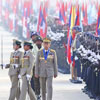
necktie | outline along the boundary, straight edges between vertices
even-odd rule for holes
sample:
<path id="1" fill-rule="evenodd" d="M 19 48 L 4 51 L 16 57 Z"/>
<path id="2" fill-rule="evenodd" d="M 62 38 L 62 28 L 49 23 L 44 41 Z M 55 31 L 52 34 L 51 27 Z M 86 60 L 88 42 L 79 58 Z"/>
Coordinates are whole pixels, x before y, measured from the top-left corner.
<path id="1" fill-rule="evenodd" d="M 24 55 L 26 55 L 26 52 L 24 52 Z"/>

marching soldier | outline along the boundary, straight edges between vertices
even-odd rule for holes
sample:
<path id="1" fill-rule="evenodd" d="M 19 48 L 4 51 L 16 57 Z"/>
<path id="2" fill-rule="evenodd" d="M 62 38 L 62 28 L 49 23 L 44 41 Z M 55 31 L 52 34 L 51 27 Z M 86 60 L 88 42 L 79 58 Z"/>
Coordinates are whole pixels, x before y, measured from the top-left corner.
<path id="1" fill-rule="evenodd" d="M 35 77 L 38 78 L 40 77 L 40 83 L 42 98 L 42 100 L 47 100 L 52 100 L 52 96 L 53 88 L 52 84 L 53 80 L 53 76 L 55 79 L 57 76 L 58 71 L 57 64 L 57 59 L 56 52 L 54 50 L 50 49 L 51 40 L 48 38 L 44 38 L 43 43 L 44 48 L 39 51 L 37 55 L 36 62 L 35 73 Z M 47 99 L 46 98 L 46 91 L 47 93 Z"/>
<path id="2" fill-rule="evenodd" d="M 32 89 L 31 86 L 30 81 L 32 74 L 33 65 L 34 61 L 34 58 L 31 50 L 33 47 L 31 43 L 26 41 L 25 43 L 24 41 L 24 49 L 25 51 L 23 57 L 22 55 L 21 64 L 21 72 L 20 73 L 22 77 L 22 87 L 21 91 L 20 98 L 19 100 L 25 100 L 26 98 L 26 94 L 28 91 L 28 94 L 30 98 L 30 100 L 36 100 L 35 94 Z"/>
<path id="3" fill-rule="evenodd" d="M 38 100 L 40 100 L 41 96 L 40 95 L 40 83 L 39 78 L 35 78 L 35 65 L 33 69 L 33 74 L 34 84 L 34 88 L 37 99 Z M 43 41 L 41 37 L 39 35 L 38 37 L 37 35 L 36 40 L 35 42 L 37 47 L 38 47 L 38 52 L 42 47 L 42 43 Z"/>
<path id="4" fill-rule="evenodd" d="M 36 59 L 37 51 L 38 53 L 38 48 L 35 42 L 37 36 L 38 36 L 37 32 L 33 32 L 31 33 L 31 37 L 33 44 L 32 43 L 33 47 L 32 51 L 34 58 L 35 59 Z M 31 81 L 31 86 L 33 90 L 35 90 L 34 87 L 34 77 L 35 76 L 32 76 Z M 34 60 L 33 69 L 33 71 L 34 72 L 35 61 L 36 60 Z M 34 74 L 33 75 L 35 74 L 33 73 Z"/>
<path id="5" fill-rule="evenodd" d="M 11 53 L 10 60 L 10 64 L 7 64 L 5 67 L 5 68 L 9 68 L 9 74 L 12 86 L 11 84 L 11 87 L 9 100 L 15 100 L 15 98 L 18 100 L 19 100 L 19 96 L 20 92 L 18 85 L 19 80 L 18 76 L 20 72 L 20 60 L 22 56 L 23 53 L 19 50 L 21 47 L 21 42 L 17 40 L 15 40 L 14 38 L 13 43 L 14 52 Z"/>

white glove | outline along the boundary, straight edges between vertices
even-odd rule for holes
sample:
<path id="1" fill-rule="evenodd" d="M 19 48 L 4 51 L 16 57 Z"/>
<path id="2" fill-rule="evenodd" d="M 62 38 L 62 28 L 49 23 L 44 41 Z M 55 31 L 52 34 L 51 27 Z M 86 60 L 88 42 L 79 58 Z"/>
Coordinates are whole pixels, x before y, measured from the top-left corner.
<path id="1" fill-rule="evenodd" d="M 21 79 L 21 75 L 19 73 L 18 78 Z"/>
<path id="2" fill-rule="evenodd" d="M 28 73 L 26 76 L 26 77 L 28 81 L 32 78 L 31 77 Z"/>
<path id="3" fill-rule="evenodd" d="M 0 65 L 2 68 L 6 68 L 6 64 L 2 64 Z"/>
<path id="4" fill-rule="evenodd" d="M 12 64 L 13 69 L 14 68 L 18 68 L 19 67 L 18 64 Z"/>

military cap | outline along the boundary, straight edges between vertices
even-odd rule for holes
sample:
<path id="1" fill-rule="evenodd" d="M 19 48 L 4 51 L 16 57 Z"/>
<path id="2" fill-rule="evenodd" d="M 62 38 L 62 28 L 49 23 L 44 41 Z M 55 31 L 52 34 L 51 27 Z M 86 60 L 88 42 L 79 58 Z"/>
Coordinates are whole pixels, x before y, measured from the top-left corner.
<path id="1" fill-rule="evenodd" d="M 27 46 L 25 45 L 30 46 L 30 50 L 31 49 L 33 48 L 32 43 L 28 41 L 24 41 L 24 46 Z"/>
<path id="2" fill-rule="evenodd" d="M 19 45 L 21 49 L 21 42 L 19 40 L 13 39 L 13 45 Z"/>
<path id="3" fill-rule="evenodd" d="M 36 41 L 34 42 L 39 41 L 43 42 L 43 40 L 41 36 L 37 36 L 35 40 Z"/>
<path id="4" fill-rule="evenodd" d="M 74 30 L 78 31 L 76 32 L 81 32 L 82 31 L 81 27 L 77 26 L 75 26 L 71 29 Z"/>
<path id="5" fill-rule="evenodd" d="M 39 34 L 35 31 L 32 31 L 31 34 L 31 39 L 32 37 L 32 36 L 37 35 Z"/>
<path id="6" fill-rule="evenodd" d="M 51 39 L 46 37 L 46 38 L 43 39 L 43 42 L 46 43 L 50 43 L 51 41 Z"/>

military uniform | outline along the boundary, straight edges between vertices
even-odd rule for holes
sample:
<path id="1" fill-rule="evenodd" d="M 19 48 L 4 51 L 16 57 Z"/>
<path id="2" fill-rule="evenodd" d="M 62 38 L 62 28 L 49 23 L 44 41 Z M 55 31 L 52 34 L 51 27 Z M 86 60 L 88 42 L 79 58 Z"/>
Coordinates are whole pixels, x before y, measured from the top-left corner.
<path id="1" fill-rule="evenodd" d="M 53 80 L 53 76 L 57 76 L 58 69 L 57 66 L 57 59 L 56 52 L 54 50 L 50 49 L 46 51 L 47 50 L 42 49 L 38 52 L 36 60 L 35 75 L 40 77 L 40 83 L 42 98 L 42 100 L 47 100 L 52 100 L 52 95 L 53 89 L 52 84 Z M 44 56 L 46 53 L 47 53 L 48 51 L 47 58 L 46 60 Z M 43 40 L 46 42 L 49 42 L 49 40 L 47 39 Z M 47 92 L 47 99 L 46 98 L 46 90 Z"/>
<path id="2" fill-rule="evenodd" d="M 21 91 L 20 98 L 19 100 L 25 100 L 26 98 L 26 94 L 28 91 L 29 97 L 30 95 L 30 100 L 36 100 L 35 94 L 32 89 L 31 86 L 30 81 L 32 74 L 33 65 L 34 61 L 34 58 L 31 50 L 27 50 L 29 51 L 25 51 L 24 54 L 21 59 L 21 72 L 20 73 L 22 77 L 22 87 Z M 31 43 L 28 42 L 24 42 L 24 45 L 30 45 L 32 48 Z"/>
<path id="3" fill-rule="evenodd" d="M 15 50 L 17 51 L 12 52 L 10 58 L 10 62 L 9 66 L 10 64 L 9 69 L 9 74 L 12 86 L 11 87 L 9 100 L 15 100 L 15 98 L 18 100 L 19 99 L 20 91 L 18 84 L 19 81 L 18 76 L 20 72 L 20 60 L 22 56 L 23 53 L 19 50 Z M 20 45 L 21 47 L 21 42 L 17 40 L 14 40 L 13 43 L 15 45 Z M 5 66 L 8 67 L 8 66 L 9 65 Z"/>
<path id="4" fill-rule="evenodd" d="M 42 48 L 42 44 L 41 44 L 41 47 L 38 47 L 36 44 L 33 45 L 33 49 L 32 51 L 34 56 L 35 56 L 34 68 L 33 69 L 34 90 L 37 97 L 37 100 L 40 100 L 40 98 L 41 96 L 40 96 L 40 81 L 39 81 L 39 78 L 37 78 L 35 76 L 36 57 L 39 50 Z M 42 38 L 40 36 L 37 36 L 35 41 L 40 41 L 43 42 Z M 32 85 L 33 85 L 33 84 Z M 32 87 L 33 87 L 33 86 Z"/>
<path id="5" fill-rule="evenodd" d="M 34 71 L 35 65 L 36 57 L 38 50 L 38 48 L 35 43 L 35 39 L 31 41 L 34 43 L 32 44 L 33 48 L 32 51 L 34 58 L 33 70 L 32 68 L 33 72 L 33 75 L 31 79 L 31 86 L 33 90 L 35 90 L 34 81 Z M 32 37 L 33 36 L 38 36 L 37 32 L 33 31 L 32 33 L 31 31 L 31 39 Z"/>
<path id="6" fill-rule="evenodd" d="M 78 47 L 77 46 L 77 38 L 78 34 L 75 34 L 75 38 L 74 36 L 73 41 L 71 47 L 71 55 L 72 53 L 71 61 L 72 61 L 70 65 L 70 71 L 72 76 L 72 80 L 70 81 L 75 81 L 75 79 L 78 83 L 77 78 L 77 70 L 75 64 L 74 65 L 75 61 L 76 51 Z M 76 30 L 76 32 L 81 32 L 81 28 L 77 26 L 73 27 L 73 30 Z"/>

